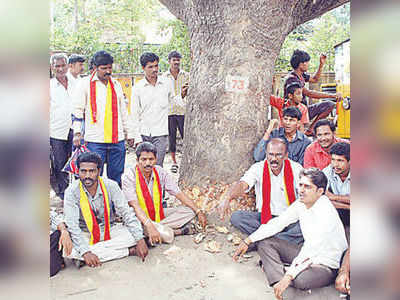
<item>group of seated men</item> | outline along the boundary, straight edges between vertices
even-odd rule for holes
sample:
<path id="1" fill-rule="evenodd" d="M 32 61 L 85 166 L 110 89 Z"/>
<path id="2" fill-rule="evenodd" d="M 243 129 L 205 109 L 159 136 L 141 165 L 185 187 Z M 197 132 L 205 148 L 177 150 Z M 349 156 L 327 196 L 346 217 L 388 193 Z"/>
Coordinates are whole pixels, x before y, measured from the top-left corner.
<path id="1" fill-rule="evenodd" d="M 64 215 L 51 213 L 51 260 L 50 273 L 54 276 L 62 267 L 61 247 L 64 252 L 64 257 L 74 259 L 79 267 L 83 262 L 92 267 L 100 266 L 102 262 L 137 254 L 143 261 L 148 253 L 148 247 L 162 242 L 171 243 L 177 235 L 193 234 L 195 229 L 191 221 L 197 216 L 201 226 L 205 228 L 207 221 L 205 214 L 195 204 L 190 198 L 181 191 L 170 174 L 156 164 L 157 150 L 155 146 L 148 142 L 143 142 L 136 148 L 137 166 L 126 169 L 122 177 L 122 190 L 115 181 L 99 176 L 104 163 L 96 152 L 87 152 L 80 154 L 76 162 L 79 172 L 79 180 L 74 181 L 65 191 L 64 206 Z M 164 208 L 162 202 L 164 190 L 182 202 L 183 206 Z M 116 214 L 122 218 L 123 224 L 116 222 Z"/>
<path id="2" fill-rule="evenodd" d="M 298 107 L 305 87 L 294 82 L 287 86 L 287 96 L 293 103 L 280 111 L 280 121 L 272 120 L 263 137 L 254 150 L 255 162 L 238 182 L 233 183 L 218 209 L 222 218 L 229 213 L 231 200 L 244 194 L 254 186 L 256 197 L 256 212 L 238 211 L 231 214 L 231 224 L 249 236 L 242 241 L 234 255 L 235 261 L 248 250 L 257 249 L 260 256 L 262 268 L 278 299 L 282 299 L 282 293 L 290 286 L 302 289 L 310 289 L 325 286 L 336 280 L 337 290 L 349 294 L 349 257 L 348 242 L 349 238 L 350 178 L 350 142 L 334 137 L 335 127 L 331 121 L 319 118 L 311 127 L 316 141 L 311 141 L 304 133 L 304 110 Z M 51 246 L 55 249 L 52 253 L 57 259 L 51 260 L 51 276 L 62 267 L 61 248 L 64 256 L 75 260 L 80 267 L 82 261 L 92 267 L 98 266 L 103 262 L 135 254 L 144 260 L 148 253 L 148 246 L 163 242 L 171 243 L 176 235 L 192 234 L 194 230 L 190 222 L 196 215 L 203 228 L 207 225 L 206 215 L 182 192 L 168 173 L 157 164 L 157 148 L 150 142 L 143 142 L 136 147 L 137 163 L 135 167 L 126 169 L 121 178 L 120 187 L 115 181 L 100 177 L 103 161 L 95 151 L 81 154 L 77 161 L 80 180 L 73 182 L 65 191 L 63 216 L 51 214 L 52 224 Z M 184 205 L 176 208 L 163 208 L 164 190 L 176 197 Z M 123 224 L 114 222 L 116 215 L 122 217 Z M 271 104 L 279 102 L 271 96 Z"/>

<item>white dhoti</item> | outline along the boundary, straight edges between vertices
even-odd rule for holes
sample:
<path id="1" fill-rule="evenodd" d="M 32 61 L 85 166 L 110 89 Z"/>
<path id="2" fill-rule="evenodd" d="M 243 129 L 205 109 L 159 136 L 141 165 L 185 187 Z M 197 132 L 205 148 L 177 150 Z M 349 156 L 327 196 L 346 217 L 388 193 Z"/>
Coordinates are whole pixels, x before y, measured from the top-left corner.
<path id="1" fill-rule="evenodd" d="M 128 248 L 136 245 L 136 242 L 132 235 L 127 228 L 127 227 L 121 224 L 117 224 L 110 227 L 110 233 L 111 239 L 106 241 L 101 241 L 93 245 L 89 245 L 89 250 L 98 257 L 101 262 L 104 262 L 125 257 L 129 255 L 129 251 Z M 84 260 L 82 256 L 73 248 L 71 254 L 65 258 Z M 81 235 L 84 240 L 89 244 L 90 237 L 90 233 L 82 231 Z M 101 231 L 101 238 L 105 234 Z"/>
<path id="2" fill-rule="evenodd" d="M 160 233 L 162 242 L 167 243 L 172 243 L 174 239 L 174 234 L 173 229 L 178 229 L 182 227 L 189 222 L 196 216 L 192 209 L 186 206 L 177 206 L 179 207 L 164 208 L 164 215 L 165 217 L 160 223 L 152 222 L 156 228 Z M 148 233 L 145 227 L 144 229 L 144 234 L 148 237 Z"/>

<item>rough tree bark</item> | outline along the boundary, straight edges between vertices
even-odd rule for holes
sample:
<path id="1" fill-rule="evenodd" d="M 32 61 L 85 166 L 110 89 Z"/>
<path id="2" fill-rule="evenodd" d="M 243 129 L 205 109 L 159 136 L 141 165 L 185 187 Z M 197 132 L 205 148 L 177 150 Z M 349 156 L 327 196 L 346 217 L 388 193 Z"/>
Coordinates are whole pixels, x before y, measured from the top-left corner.
<path id="1" fill-rule="evenodd" d="M 191 76 L 185 122 L 184 155 L 181 168 L 180 181 L 187 185 L 203 185 L 209 180 L 228 183 L 238 179 L 253 162 L 252 152 L 257 142 L 262 136 L 268 123 L 267 114 L 275 62 L 285 38 L 295 27 L 349 1 L 347 0 L 256 0 L 251 1 L 237 0 L 160 0 L 175 16 L 187 24 L 191 38 L 192 61 Z"/>

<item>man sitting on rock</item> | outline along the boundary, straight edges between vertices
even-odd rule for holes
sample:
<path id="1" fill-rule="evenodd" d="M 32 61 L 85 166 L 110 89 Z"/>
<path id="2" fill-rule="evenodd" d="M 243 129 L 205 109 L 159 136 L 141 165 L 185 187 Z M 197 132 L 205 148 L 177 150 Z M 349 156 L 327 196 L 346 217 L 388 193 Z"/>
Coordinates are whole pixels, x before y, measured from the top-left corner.
<path id="1" fill-rule="evenodd" d="M 181 191 L 172 177 L 163 168 L 156 164 L 157 158 L 157 149 L 151 142 L 143 142 L 136 148 L 137 161 L 137 165 L 126 170 L 123 176 L 122 183 L 122 187 L 129 205 L 134 208 L 136 214 L 143 225 L 145 235 L 149 237 L 150 244 L 165 242 L 166 243 L 171 243 L 176 235 L 183 235 L 195 233 L 195 229 L 189 222 L 197 215 L 201 226 L 205 228 L 207 221 L 205 214 L 196 205 L 190 198 Z M 169 208 L 163 208 L 162 199 L 164 191 L 177 198 L 184 206 L 173 207 Z"/>
<path id="2" fill-rule="evenodd" d="M 103 163 L 100 156 L 94 152 L 86 152 L 79 155 L 76 162 L 78 168 L 80 180 L 74 181 L 67 189 L 65 193 L 64 208 L 65 222 L 71 235 L 73 246 L 72 252 L 67 258 L 82 260 L 89 266 L 94 267 L 100 266 L 102 262 L 125 257 L 129 255 L 137 255 L 144 260 L 148 253 L 148 249 L 144 240 L 143 231 L 141 225 L 132 209 L 130 209 L 124 196 L 118 185 L 115 181 L 105 178 L 99 176 Z M 113 203 L 117 214 L 122 217 L 124 224 L 115 224 L 115 213 L 111 208 Z"/>

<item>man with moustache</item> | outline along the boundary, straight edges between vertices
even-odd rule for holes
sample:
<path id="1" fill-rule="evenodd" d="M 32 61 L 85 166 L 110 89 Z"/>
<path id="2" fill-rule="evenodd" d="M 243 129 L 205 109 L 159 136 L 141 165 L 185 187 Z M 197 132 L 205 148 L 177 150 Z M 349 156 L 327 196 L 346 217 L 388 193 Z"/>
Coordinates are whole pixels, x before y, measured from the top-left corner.
<path id="1" fill-rule="evenodd" d="M 176 141 L 177 129 L 179 129 L 180 134 L 183 140 L 184 134 L 184 121 L 185 105 L 179 105 L 176 103 L 184 103 L 183 99 L 186 97 L 188 89 L 189 77 L 188 73 L 180 69 L 180 63 L 182 57 L 180 53 L 176 51 L 171 51 L 168 56 L 168 61 L 170 68 L 163 76 L 171 80 L 173 85 L 174 95 L 178 100 L 170 104 L 169 109 L 168 123 L 169 139 L 169 150 L 173 163 L 171 170 L 175 174 L 178 170 L 178 166 L 176 160 Z"/>
<path id="2" fill-rule="evenodd" d="M 124 102 L 123 90 L 119 82 L 111 77 L 112 71 L 113 58 L 107 51 L 97 51 L 93 57 L 93 63 L 95 67 L 95 71 L 88 77 L 81 80 L 76 89 L 73 98 L 73 113 L 75 118 L 73 123 L 74 133 L 74 145 L 79 146 L 81 138 L 82 120 L 85 119 L 85 128 L 84 139 L 89 150 L 98 153 L 107 165 L 107 177 L 115 181 L 121 186 L 121 176 L 124 170 L 125 158 L 125 138 L 130 145 L 134 145 L 134 139 L 137 134 L 128 117 L 126 106 Z M 102 175 L 102 169 L 100 175 Z"/>
<path id="3" fill-rule="evenodd" d="M 278 124 L 278 120 L 271 120 L 268 128 L 263 137 L 257 145 L 254 151 L 254 158 L 256 162 L 264 160 L 265 158 L 266 145 L 269 139 L 278 137 L 284 139 L 288 144 L 288 158 L 302 165 L 304 160 L 304 153 L 306 148 L 311 142 L 298 128 L 301 122 L 302 114 L 300 110 L 297 107 L 291 106 L 284 109 L 283 112 L 282 124 L 283 126 L 278 129 L 274 129 Z"/>
<path id="4" fill-rule="evenodd" d="M 159 242 L 172 243 L 174 236 L 192 234 L 196 232 L 189 222 L 196 216 L 197 216 L 201 226 L 205 228 L 207 220 L 205 215 L 188 196 L 181 191 L 172 177 L 161 167 L 156 165 L 157 149 L 154 145 L 149 142 L 143 142 L 136 148 L 137 162 L 137 166 L 127 169 L 122 178 L 122 188 L 129 205 L 134 208 L 137 216 L 143 225 L 145 235 L 148 236 L 150 244 L 154 244 Z M 176 197 L 184 206 L 163 208 L 162 203 L 163 191 L 167 191 L 172 196 Z"/>
<path id="5" fill-rule="evenodd" d="M 323 169 L 324 174 L 328 177 L 328 185 L 326 195 L 331 201 L 338 211 L 340 217 L 344 226 L 345 226 L 346 236 L 349 237 L 350 228 L 350 144 L 344 142 L 334 143 L 330 150 L 331 160 L 330 165 Z"/>
<path id="6" fill-rule="evenodd" d="M 280 215 L 294 202 L 297 197 L 297 186 L 300 172 L 303 169 L 300 164 L 288 159 L 288 148 L 287 141 L 281 138 L 272 138 L 268 140 L 266 150 L 266 160 L 253 164 L 240 180 L 232 185 L 222 200 L 218 210 L 222 220 L 230 211 L 230 201 L 235 198 L 242 196 L 254 186 L 256 195 L 256 211 L 236 211 L 231 214 L 231 224 L 238 229 L 246 234 L 250 234 L 257 230 L 261 224 L 266 224 L 275 217 Z M 299 224 L 295 223 L 287 227 L 278 237 L 287 241 L 294 243 L 301 243 L 303 239 Z"/>
<path id="7" fill-rule="evenodd" d="M 72 239 L 73 247 L 71 254 L 66 257 L 83 261 L 90 267 L 100 266 L 102 262 L 125 257 L 129 255 L 138 255 L 143 262 L 148 253 L 148 249 L 144 239 L 142 228 L 134 212 L 130 209 L 122 192 L 116 182 L 99 176 L 102 165 L 101 157 L 96 152 L 86 152 L 79 155 L 76 161 L 80 179 L 73 182 L 66 191 L 64 207 L 65 222 Z M 113 204 L 117 214 L 122 217 L 124 225 L 115 223 L 115 212 L 111 208 Z"/>
<path id="8" fill-rule="evenodd" d="M 72 141 L 73 137 L 71 112 L 72 114 L 72 101 L 71 97 L 73 86 L 66 75 L 68 68 L 66 54 L 54 54 L 49 61 L 56 76 L 50 80 L 50 117 L 49 128 L 50 134 L 51 168 L 50 183 L 57 196 L 64 200 L 64 192 L 68 185 L 68 174 L 62 171 L 63 168 L 71 154 L 72 150 Z"/>
<path id="9" fill-rule="evenodd" d="M 167 147 L 168 139 L 168 116 L 169 106 L 175 104 L 180 99 L 174 99 L 174 93 L 170 79 L 158 75 L 158 69 L 159 57 L 155 54 L 150 52 L 146 52 L 141 55 L 140 60 L 145 77 L 134 86 L 132 93 L 132 119 L 134 127 L 138 128 L 140 134 L 135 141 L 138 142 L 141 140 L 153 143 L 157 149 L 157 160 L 156 164 L 162 167 Z"/>
<path id="10" fill-rule="evenodd" d="M 324 195 L 327 185 L 327 179 L 323 172 L 315 168 L 310 168 L 301 172 L 299 186 L 299 198 L 283 213 L 266 224 L 261 225 L 259 229 L 244 240 L 238 247 L 233 257 L 235 261 L 247 251 L 250 244 L 258 241 L 258 251 L 266 277 L 270 286 L 274 288 L 275 297 L 283 300 L 283 292 L 290 286 L 304 290 L 318 288 L 329 285 L 335 281 L 335 277 L 340 266 L 341 257 L 348 246 L 342 224 L 336 210 L 326 195 Z M 297 245 L 278 238 L 276 234 L 289 225 L 299 221 L 304 237 L 304 245 Z M 291 264 L 287 268 L 286 264 Z"/>
<path id="11" fill-rule="evenodd" d="M 332 121 L 325 119 L 317 121 L 314 127 L 314 135 L 316 140 L 307 147 L 304 154 L 304 168 L 308 168 L 315 167 L 322 170 L 329 165 L 331 160 L 331 156 L 329 152 L 333 144 L 340 142 L 344 142 L 348 143 L 348 141 L 343 139 L 337 138 L 335 135 L 335 126 Z"/>

